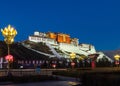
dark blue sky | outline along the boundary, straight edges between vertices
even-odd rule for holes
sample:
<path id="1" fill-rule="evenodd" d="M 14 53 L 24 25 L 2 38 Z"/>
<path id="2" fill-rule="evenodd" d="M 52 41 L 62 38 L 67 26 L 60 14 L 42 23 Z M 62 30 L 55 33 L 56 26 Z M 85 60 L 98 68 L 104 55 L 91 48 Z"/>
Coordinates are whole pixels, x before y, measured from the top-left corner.
<path id="1" fill-rule="evenodd" d="M 49 31 L 56 32 L 61 32 L 69 34 L 73 37 L 79 38 L 80 43 L 89 43 L 94 45 L 95 46 L 97 50 L 111 50 L 120 49 L 120 8 L 119 1 L 111 0 L 0 0 L 0 28 L 3 28 L 9 24 L 10 24 L 16 28 L 18 32 L 18 34 L 15 38 L 16 41 L 20 41 L 28 39 L 28 35 L 32 35 L 34 31 L 38 31 L 45 32 Z M 0 34 L 0 40 L 3 40 L 1 33 Z"/>

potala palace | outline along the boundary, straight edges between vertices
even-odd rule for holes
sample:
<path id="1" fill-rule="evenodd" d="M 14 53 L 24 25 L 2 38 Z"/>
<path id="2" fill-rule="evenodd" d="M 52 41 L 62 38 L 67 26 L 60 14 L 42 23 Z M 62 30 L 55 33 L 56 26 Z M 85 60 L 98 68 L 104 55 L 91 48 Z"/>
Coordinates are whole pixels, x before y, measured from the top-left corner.
<path id="1" fill-rule="evenodd" d="M 79 39 L 77 38 L 71 38 L 70 35 L 62 33 L 46 32 L 48 33 L 46 33 L 35 31 L 33 35 L 30 35 L 28 39 L 30 40 L 28 41 L 37 42 L 37 43 L 40 42 L 45 43 L 51 50 L 53 52 L 54 56 L 56 56 L 58 58 L 62 58 L 62 57 L 66 58 L 70 58 L 70 54 L 73 53 L 75 53 L 76 56 L 74 57 L 78 58 L 82 58 L 84 57 L 80 57 L 83 55 L 87 57 L 90 57 L 91 58 L 95 56 L 96 54 L 97 56 L 97 61 L 102 58 L 106 58 L 110 61 L 111 61 L 113 60 L 108 57 L 109 56 L 103 55 L 105 54 L 101 52 L 97 52 L 94 46 L 90 44 L 79 44 Z M 61 52 L 58 52 L 59 51 Z"/>

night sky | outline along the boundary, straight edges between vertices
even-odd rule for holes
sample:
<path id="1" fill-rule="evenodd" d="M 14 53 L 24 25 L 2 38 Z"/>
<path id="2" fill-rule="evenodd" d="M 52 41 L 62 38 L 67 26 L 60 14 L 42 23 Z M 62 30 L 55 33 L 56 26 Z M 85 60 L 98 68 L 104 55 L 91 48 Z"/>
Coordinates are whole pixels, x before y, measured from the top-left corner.
<path id="1" fill-rule="evenodd" d="M 15 37 L 15 41 L 22 41 L 28 39 L 28 36 L 33 34 L 34 31 L 47 32 L 49 31 L 54 32 L 60 32 L 70 34 L 72 38 L 79 38 L 80 43 L 84 43 L 91 44 L 95 46 L 96 50 L 113 50 L 120 49 L 120 2 L 115 0 L 0 0 L 0 28 L 3 28 L 10 24 L 18 31 L 18 35 Z M 1 33 L 0 34 L 0 40 L 4 39 Z"/>

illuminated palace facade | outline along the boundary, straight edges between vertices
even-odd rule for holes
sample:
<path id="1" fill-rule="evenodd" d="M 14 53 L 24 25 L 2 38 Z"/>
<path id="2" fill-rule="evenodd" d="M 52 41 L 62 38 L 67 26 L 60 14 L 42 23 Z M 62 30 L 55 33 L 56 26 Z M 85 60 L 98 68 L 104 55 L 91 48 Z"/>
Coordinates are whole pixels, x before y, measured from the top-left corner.
<path id="1" fill-rule="evenodd" d="M 73 44 L 77 46 L 79 44 L 79 40 L 76 38 L 70 38 L 70 35 L 62 33 L 56 33 L 50 32 L 46 33 L 38 32 L 34 32 L 34 35 L 33 36 L 29 36 L 29 40 L 31 41 L 38 42 L 42 42 L 49 43 L 54 45 L 60 43 Z"/>
<path id="2" fill-rule="evenodd" d="M 34 35 L 30 36 L 29 37 L 29 41 L 37 42 L 41 42 L 45 43 L 53 48 L 56 48 L 66 53 L 66 54 L 65 54 L 60 57 L 64 57 L 68 58 L 67 57 L 69 58 L 69 55 L 67 55 L 67 51 L 68 52 L 73 52 L 77 54 L 82 54 L 86 56 L 90 55 L 91 54 L 95 54 L 96 52 L 96 51 L 93 45 L 89 44 L 82 44 L 84 43 L 79 44 L 79 39 L 77 38 L 71 38 L 69 34 L 60 33 L 46 32 L 48 33 L 36 32 L 38 31 L 34 32 Z M 60 52 L 59 54 L 61 54 Z"/>
<path id="3" fill-rule="evenodd" d="M 73 52 L 75 53 L 77 58 L 80 58 L 82 54 L 83 55 L 87 57 L 91 57 L 89 58 L 95 57 L 93 56 L 97 54 L 98 55 L 97 60 L 98 62 L 98 59 L 105 57 L 110 61 L 111 61 L 111 59 L 105 55 L 103 54 L 105 53 L 100 52 L 96 52 L 95 47 L 93 45 L 89 44 L 79 43 L 79 39 L 77 38 L 71 38 L 69 34 L 59 33 L 50 32 L 44 33 L 36 31 L 35 30 L 34 35 L 29 36 L 29 41 L 38 42 L 42 42 L 46 44 L 51 50 L 54 54 L 56 56 L 59 58 L 63 57 L 66 58 L 70 58 L 70 53 Z M 55 48 L 61 50 L 62 52 L 63 53 L 57 52 L 54 50 Z"/>

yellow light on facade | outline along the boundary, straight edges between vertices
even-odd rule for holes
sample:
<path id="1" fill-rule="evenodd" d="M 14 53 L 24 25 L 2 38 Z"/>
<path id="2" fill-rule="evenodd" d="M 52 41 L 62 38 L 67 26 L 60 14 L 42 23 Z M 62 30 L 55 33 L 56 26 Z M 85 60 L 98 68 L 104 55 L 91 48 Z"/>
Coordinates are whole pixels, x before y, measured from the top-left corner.
<path id="1" fill-rule="evenodd" d="M 84 60 L 84 58 L 80 56 L 79 59 L 80 60 Z"/>
<path id="2" fill-rule="evenodd" d="M 70 58 L 73 59 L 77 56 L 76 55 L 73 51 L 70 55 Z"/>

